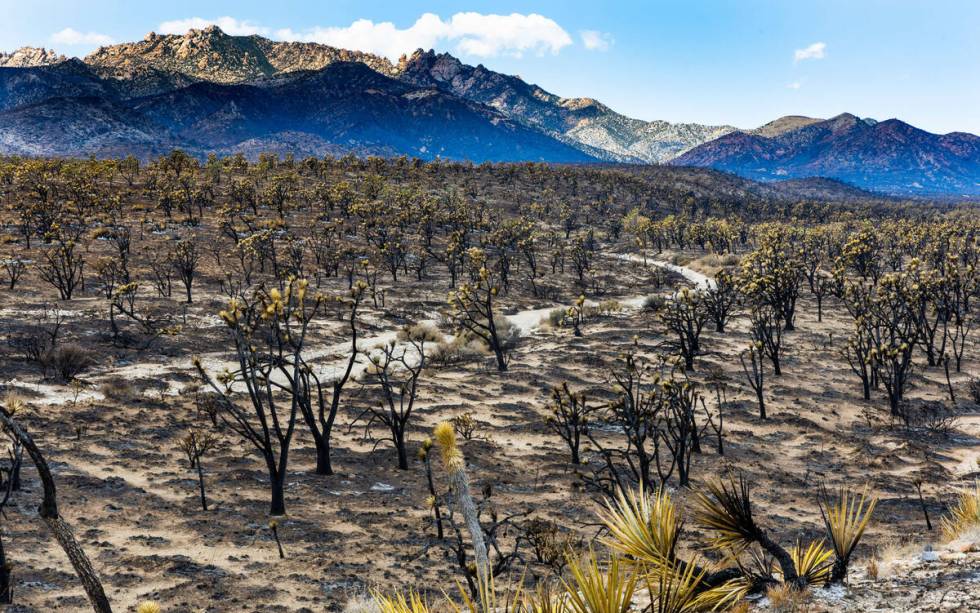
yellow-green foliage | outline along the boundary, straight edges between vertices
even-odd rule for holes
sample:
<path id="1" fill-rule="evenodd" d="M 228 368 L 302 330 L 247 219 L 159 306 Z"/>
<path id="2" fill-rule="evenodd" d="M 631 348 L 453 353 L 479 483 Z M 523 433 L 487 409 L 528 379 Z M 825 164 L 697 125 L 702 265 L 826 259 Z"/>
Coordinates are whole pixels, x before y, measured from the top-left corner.
<path id="1" fill-rule="evenodd" d="M 572 581 L 564 584 L 568 592 L 567 601 L 567 610 L 573 613 L 626 613 L 631 609 L 633 596 L 636 590 L 637 576 L 627 570 L 616 557 L 610 558 L 603 569 L 594 554 L 590 553 L 587 557 L 573 561 L 571 565 Z"/>
<path id="2" fill-rule="evenodd" d="M 638 490 L 619 491 L 615 501 L 607 502 L 605 508 L 599 511 L 599 516 L 609 531 L 609 536 L 602 541 L 614 551 L 627 557 L 643 563 L 658 565 L 669 563 L 673 558 L 681 523 L 675 506 L 669 494 L 662 489 L 652 495 L 647 495 L 642 488 Z"/>
<path id="3" fill-rule="evenodd" d="M 827 531 L 831 539 L 837 559 L 847 561 L 863 534 L 869 522 L 878 501 L 876 497 L 868 498 L 867 489 L 858 494 L 841 489 L 836 502 L 821 507 Z"/>

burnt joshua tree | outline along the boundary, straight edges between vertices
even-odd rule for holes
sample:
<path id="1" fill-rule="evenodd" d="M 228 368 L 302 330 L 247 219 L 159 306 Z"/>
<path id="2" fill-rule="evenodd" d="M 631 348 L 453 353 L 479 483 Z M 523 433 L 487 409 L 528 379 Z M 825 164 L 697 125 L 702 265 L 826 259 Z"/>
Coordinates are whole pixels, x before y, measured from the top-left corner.
<path id="1" fill-rule="evenodd" d="M 547 426 L 553 431 L 565 442 L 569 449 L 572 464 L 577 465 L 581 463 L 580 447 L 583 439 L 587 434 L 591 417 L 598 409 L 597 405 L 589 405 L 587 397 L 584 393 L 573 393 L 566 382 L 552 390 L 552 401 L 548 408 L 550 412 L 546 419 Z"/>
<path id="2" fill-rule="evenodd" d="M 226 372 L 220 376 L 220 383 L 207 373 L 198 358 L 194 362 L 204 382 L 218 395 L 217 414 L 223 424 L 252 445 L 264 459 L 269 475 L 271 492 L 270 515 L 285 515 L 284 493 L 290 448 L 295 432 L 300 403 L 298 399 L 303 395 L 301 373 L 307 369 L 301 357 L 310 323 L 324 301 L 322 296 L 307 298 L 307 281 L 291 279 L 284 283 L 283 289 L 257 290 L 252 300 L 233 299 L 220 315 L 231 331 L 238 363 L 236 370 Z M 235 401 L 234 385 L 243 386 L 249 404 L 244 408 Z"/>
<path id="3" fill-rule="evenodd" d="M 218 440 L 212 433 L 198 430 L 190 432 L 179 441 L 178 446 L 187 458 L 191 469 L 196 469 L 199 483 L 199 492 L 202 510 L 207 511 L 207 505 L 202 458 L 216 446 Z"/>
<path id="4" fill-rule="evenodd" d="M 751 317 L 751 335 L 755 345 L 760 348 L 762 354 L 770 360 L 773 366 L 773 372 L 775 376 L 781 376 L 781 359 L 783 327 L 777 312 L 768 306 L 762 306 L 753 310 Z"/>
<path id="5" fill-rule="evenodd" d="M 177 244 L 172 258 L 173 266 L 185 288 L 186 300 L 188 304 L 192 302 L 192 286 L 194 278 L 200 258 L 200 254 L 193 240 L 182 240 Z"/>
<path id="6" fill-rule="evenodd" d="M 20 425 L 6 406 L 0 406 L 0 425 L 11 437 L 16 439 L 30 458 L 35 467 L 42 486 L 42 501 L 38 509 L 38 515 L 52 533 L 67 556 L 81 582 L 95 613 L 111 613 L 111 607 L 102 585 L 88 558 L 74 536 L 70 527 L 61 516 L 57 502 L 56 487 L 50 470 L 43 455 L 31 436 Z"/>
<path id="7" fill-rule="evenodd" d="M 760 419 L 766 419 L 766 410 L 764 398 L 764 377 L 763 350 L 759 343 L 754 341 L 749 346 L 747 350 L 742 352 L 739 357 L 740 361 L 749 384 L 755 393 L 758 402 Z M 746 360 L 746 353 L 749 357 L 748 363 Z"/>
<path id="8" fill-rule="evenodd" d="M 366 382 L 375 384 L 381 389 L 381 399 L 378 406 L 369 406 L 355 421 L 366 419 L 366 431 L 378 422 L 388 430 L 388 436 L 380 440 L 390 440 L 396 448 L 399 469 L 408 470 L 408 458 L 406 435 L 417 397 L 419 380 L 426 366 L 425 346 L 428 341 L 437 340 L 433 330 L 425 326 L 415 326 L 405 329 L 400 336 L 401 344 L 394 341 L 383 346 L 370 356 L 371 364 L 367 370 Z"/>
<path id="9" fill-rule="evenodd" d="M 716 332 L 724 333 L 728 322 L 734 314 L 739 305 L 739 295 L 736 283 L 731 273 L 722 270 L 715 278 L 715 285 L 704 290 L 703 299 L 706 309 L 715 327 Z"/>
<path id="10" fill-rule="evenodd" d="M 700 338 L 703 328 L 709 317 L 709 313 L 703 298 L 699 292 L 684 288 L 678 292 L 674 299 L 665 301 L 660 311 L 660 317 L 662 321 L 675 338 L 674 347 L 684 361 L 685 369 L 689 370 L 693 369 L 694 358 L 701 353 Z"/>
<path id="11" fill-rule="evenodd" d="M 467 252 L 469 265 L 473 272 L 473 280 L 464 283 L 449 294 L 449 303 L 452 309 L 452 317 L 457 327 L 468 332 L 484 341 L 494 354 L 498 371 L 502 372 L 507 370 L 506 348 L 500 315 L 495 312 L 496 299 L 499 289 L 495 274 L 487 267 L 486 257 L 483 251 L 478 249 L 472 249 Z"/>

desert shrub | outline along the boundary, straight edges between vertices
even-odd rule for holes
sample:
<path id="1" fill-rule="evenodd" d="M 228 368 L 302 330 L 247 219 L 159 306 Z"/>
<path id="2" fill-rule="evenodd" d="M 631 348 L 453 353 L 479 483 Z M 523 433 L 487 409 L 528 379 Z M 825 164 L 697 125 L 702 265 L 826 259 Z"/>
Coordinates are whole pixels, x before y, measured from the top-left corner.
<path id="1" fill-rule="evenodd" d="M 656 295 L 652 295 L 645 297 L 641 308 L 645 311 L 656 312 L 660 311 L 665 305 L 667 300 L 664 296 Z"/>
<path id="2" fill-rule="evenodd" d="M 970 396 L 974 403 L 980 404 L 980 378 L 973 378 L 969 383 L 969 390 Z"/>
<path id="3" fill-rule="evenodd" d="M 107 398 L 122 402 L 127 402 L 136 399 L 139 395 L 134 388 L 130 381 L 120 378 L 114 378 L 105 382 L 100 386 L 99 391 Z"/>
<path id="4" fill-rule="evenodd" d="M 42 362 L 46 370 L 51 370 L 64 381 L 71 381 L 96 363 L 91 352 L 77 344 L 70 343 L 55 348 L 44 357 Z"/>
<path id="5" fill-rule="evenodd" d="M 937 435 L 947 436 L 956 428 L 958 417 L 954 409 L 939 401 L 914 402 L 910 401 L 903 401 L 899 406 L 896 417 L 904 423 L 905 429 L 920 428 Z"/>
<path id="6" fill-rule="evenodd" d="M 574 551 L 577 542 L 571 533 L 565 532 L 553 521 L 542 519 L 532 519 L 524 525 L 524 534 L 538 563 L 546 565 L 560 575 L 563 569 L 567 564 L 569 552 Z"/>
<path id="7" fill-rule="evenodd" d="M 566 309 L 560 307 L 551 310 L 548 315 L 547 321 L 549 326 L 553 328 L 558 328 L 562 326 L 566 315 Z"/>
<path id="8" fill-rule="evenodd" d="M 780 613 L 794 613 L 807 610 L 807 606 L 810 599 L 810 592 L 806 589 L 798 589 L 790 585 L 784 584 L 779 584 L 769 588 L 766 593 L 769 603 L 770 610 Z"/>
<path id="9" fill-rule="evenodd" d="M 612 299 L 606 299 L 595 305 L 587 306 L 585 308 L 585 317 L 595 317 L 599 316 L 604 317 L 610 317 L 623 311 L 623 305 L 618 300 Z"/>

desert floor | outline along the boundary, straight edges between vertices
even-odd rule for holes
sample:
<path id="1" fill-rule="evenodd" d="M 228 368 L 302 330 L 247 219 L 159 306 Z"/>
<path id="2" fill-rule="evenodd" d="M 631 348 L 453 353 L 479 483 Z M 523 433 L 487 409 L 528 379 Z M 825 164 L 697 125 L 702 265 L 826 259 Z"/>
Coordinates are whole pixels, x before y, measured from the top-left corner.
<path id="1" fill-rule="evenodd" d="M 22 420 L 46 454 L 57 481 L 61 510 L 94 563 L 117 610 L 130 610 L 143 599 L 159 600 L 166 611 L 341 611 L 346 602 L 373 589 L 442 589 L 458 577 L 450 550 L 434 538 L 423 464 L 413 459 L 409 471 L 398 471 L 390 444 L 375 445 L 351 419 L 377 390 L 352 382 L 335 434 L 334 476 L 314 476 L 311 440 L 301 428 L 292 452 L 286 497 L 288 516 L 277 524 L 286 558 L 280 559 L 269 523 L 267 475 L 261 460 L 229 432 L 222 433 L 220 447 L 204 459 L 210 510 L 200 510 L 196 475 L 176 447 L 180 436 L 205 421 L 195 407 L 196 380 L 190 357 L 203 355 L 206 367 L 217 372 L 230 356 L 227 332 L 215 314 L 224 304 L 220 295 L 202 290 L 186 311 L 184 332 L 141 351 L 111 349 L 105 342 L 104 300 L 89 296 L 60 305 L 72 337 L 99 353 L 98 364 L 81 376 L 86 385 L 73 387 L 45 379 L 32 367 L 5 358 L 0 385 L 28 403 Z M 882 565 L 877 583 L 867 578 L 866 563 L 872 554 L 913 559 L 941 535 L 927 531 L 914 483 L 920 479 L 928 513 L 935 525 L 956 489 L 980 475 L 980 409 L 969 401 L 965 384 L 980 372 L 975 345 L 952 380 L 959 397 L 958 418 L 949 432 L 909 431 L 889 420 L 882 393 L 868 403 L 861 399 L 859 382 L 838 353 L 851 325 L 845 312 L 829 298 L 820 324 L 812 298 L 803 292 L 796 331 L 787 333 L 784 375 L 766 381 L 769 420 L 761 421 L 737 356 L 748 343 L 747 318 L 739 316 L 724 335 L 707 330 L 692 379 L 703 382 L 712 372 L 727 379 L 722 457 L 709 428 L 704 451 L 693 458 L 693 485 L 734 468 L 752 479 L 754 498 L 764 525 L 785 544 L 822 532 L 817 500 L 822 488 L 867 485 L 881 500 L 853 570 L 854 586 L 880 585 L 901 591 L 902 564 Z M 410 434 L 412 455 L 437 422 L 468 412 L 478 421 L 474 438 L 462 442 L 475 492 L 491 489 L 490 505 L 500 515 L 518 514 L 517 523 L 544 517 L 586 542 L 599 532 L 595 514 L 597 494 L 582 488 L 564 445 L 544 424 L 550 388 L 566 380 L 573 389 L 598 391 L 608 385 L 608 369 L 635 342 L 641 355 L 663 354 L 664 332 L 655 315 L 638 308 L 644 295 L 668 295 L 689 281 L 675 274 L 659 289 L 652 281 L 655 267 L 607 254 L 600 264 L 612 279 L 607 296 L 624 302 L 623 312 L 587 320 L 581 337 L 545 324 L 530 327 L 513 351 L 508 372 L 498 374 L 489 355 L 428 368 L 422 376 L 420 395 Z M 16 611 L 85 610 L 88 605 L 67 560 L 35 515 L 39 487 L 33 468 L 24 468 L 24 490 L 9 506 L 2 537 L 13 566 Z M 364 316 L 364 349 L 388 338 L 403 324 L 439 317 L 448 288 L 445 282 L 412 282 L 387 291 L 385 308 L 369 305 Z M 47 290 L 28 288 L 14 295 L 0 291 L 0 327 L 13 330 L 56 302 Z M 323 320 L 309 345 L 325 369 L 345 357 L 339 322 Z M 942 400 L 948 395 L 942 368 L 919 368 L 910 397 Z M 700 252 L 655 255 L 708 274 L 715 272 Z M 504 298 L 509 314 L 558 306 L 547 302 Z M 861 610 L 844 595 L 817 601 L 813 610 Z M 972 585 L 978 566 L 976 556 L 946 561 L 950 565 L 972 563 L 961 585 Z M 525 545 L 522 549 L 532 576 L 548 573 Z M 703 540 L 692 524 L 681 539 L 692 547 Z M 687 489 L 676 492 L 683 508 L 690 508 L 693 497 Z M 706 404 L 716 410 L 714 392 L 706 392 Z M 926 606 L 912 597 L 902 607 Z"/>

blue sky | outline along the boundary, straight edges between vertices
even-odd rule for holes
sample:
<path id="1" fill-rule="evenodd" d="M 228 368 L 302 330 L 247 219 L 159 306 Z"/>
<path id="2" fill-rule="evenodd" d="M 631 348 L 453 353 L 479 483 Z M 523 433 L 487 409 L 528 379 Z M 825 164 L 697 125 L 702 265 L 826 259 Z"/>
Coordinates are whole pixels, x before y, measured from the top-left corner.
<path id="1" fill-rule="evenodd" d="M 467 62 L 518 75 L 562 96 L 591 96 L 632 117 L 753 127 L 787 113 L 826 117 L 845 111 L 878 119 L 897 117 L 933 132 L 968 131 L 980 135 L 980 0 L 763 0 L 467 2 L 261 1 L 227 1 L 0 0 L 0 51 L 26 45 L 45 46 L 69 55 L 83 55 L 102 43 L 136 40 L 150 31 L 177 31 L 189 25 L 220 19 L 231 31 L 261 33 L 273 38 L 313 40 L 394 55 L 421 45 L 455 53 Z"/>

